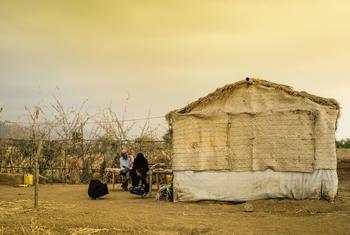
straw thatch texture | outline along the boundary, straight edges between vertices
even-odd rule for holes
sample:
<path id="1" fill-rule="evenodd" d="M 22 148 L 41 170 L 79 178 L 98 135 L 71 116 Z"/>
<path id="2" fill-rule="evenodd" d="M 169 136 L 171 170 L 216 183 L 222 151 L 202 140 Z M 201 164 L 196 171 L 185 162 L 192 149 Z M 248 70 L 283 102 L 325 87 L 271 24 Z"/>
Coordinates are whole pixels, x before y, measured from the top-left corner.
<path id="1" fill-rule="evenodd" d="M 169 112 L 166 116 L 167 120 L 171 121 L 172 115 L 176 113 L 188 113 L 199 107 L 201 108 L 209 104 L 211 105 L 213 101 L 225 99 L 225 97 L 230 96 L 240 88 L 245 88 L 258 87 L 269 88 L 275 92 L 280 93 L 284 93 L 284 95 L 292 96 L 300 98 L 307 99 L 310 101 L 323 106 L 327 106 L 330 108 L 338 110 L 340 109 L 339 103 L 334 99 L 324 98 L 310 94 L 304 91 L 296 91 L 291 87 L 286 85 L 274 83 L 267 81 L 259 79 L 252 78 L 248 78 L 247 77 L 248 81 L 244 80 L 231 84 L 229 84 L 221 88 L 219 88 L 214 92 L 191 103 L 182 109 L 176 110 Z"/>
<path id="2" fill-rule="evenodd" d="M 260 80 L 244 81 L 229 85 L 177 111 L 170 113 L 167 117 L 173 129 L 173 170 L 192 170 L 196 171 L 217 170 L 242 171 L 262 171 L 268 169 L 280 171 L 312 172 L 317 169 L 336 169 L 335 136 L 336 125 L 339 114 L 339 105 L 335 100 L 322 98 L 303 92 L 296 92 L 289 87 Z"/>
<path id="3" fill-rule="evenodd" d="M 174 133 L 173 140 L 174 148 L 173 152 L 174 156 L 173 165 L 173 170 L 223 170 L 246 171 L 263 171 L 267 169 L 272 169 L 276 171 L 293 171 L 314 172 L 315 154 L 314 129 L 315 113 L 308 111 L 296 110 L 294 111 L 289 111 L 265 113 L 254 113 L 232 114 L 213 116 L 202 116 L 198 115 L 178 116 L 174 125 Z"/>

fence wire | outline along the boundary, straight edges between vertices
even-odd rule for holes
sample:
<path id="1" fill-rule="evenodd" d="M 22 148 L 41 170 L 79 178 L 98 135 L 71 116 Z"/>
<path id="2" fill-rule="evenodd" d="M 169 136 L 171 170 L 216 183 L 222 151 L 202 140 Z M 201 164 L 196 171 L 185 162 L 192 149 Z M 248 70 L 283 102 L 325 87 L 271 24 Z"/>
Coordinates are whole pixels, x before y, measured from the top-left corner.
<path id="1" fill-rule="evenodd" d="M 137 153 L 142 152 L 151 164 L 160 162 L 165 163 L 170 166 L 171 162 L 171 145 L 165 141 L 159 140 L 101 140 L 82 139 L 78 141 L 71 139 L 61 140 L 47 140 L 43 141 L 43 148 L 39 163 L 40 176 L 47 181 L 54 183 L 84 183 L 88 182 L 93 171 L 102 171 L 106 168 L 111 167 L 119 167 L 119 163 L 120 153 L 122 149 L 128 149 L 134 157 Z M 0 173 L 13 173 L 22 174 L 34 172 L 34 158 L 37 146 L 37 142 L 33 140 L 23 139 L 0 138 Z"/>

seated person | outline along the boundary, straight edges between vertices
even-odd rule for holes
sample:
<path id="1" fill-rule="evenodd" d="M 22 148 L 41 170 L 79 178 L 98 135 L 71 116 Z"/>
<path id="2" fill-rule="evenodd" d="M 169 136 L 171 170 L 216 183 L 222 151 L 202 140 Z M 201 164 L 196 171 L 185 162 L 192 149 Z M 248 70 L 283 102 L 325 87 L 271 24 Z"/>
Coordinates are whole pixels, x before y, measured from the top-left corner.
<path id="1" fill-rule="evenodd" d="M 148 160 L 146 159 L 142 153 L 138 153 L 134 161 L 133 167 L 130 173 L 132 184 L 133 187 L 137 187 L 140 180 L 136 173 L 136 169 L 143 168 L 147 173 L 149 169 L 149 167 Z"/>
<path id="2" fill-rule="evenodd" d="M 130 189 L 130 193 L 137 195 L 144 196 L 148 194 L 150 185 L 147 177 L 147 173 L 145 169 L 144 168 L 140 168 L 136 170 L 136 173 L 140 180 L 138 186 Z"/>
<path id="3" fill-rule="evenodd" d="M 93 173 L 92 180 L 91 180 L 89 185 L 88 194 L 92 199 L 96 200 L 96 199 L 108 194 L 109 194 L 107 184 L 103 184 L 99 179 L 100 179 L 100 175 L 98 172 L 94 172 L 96 173 Z"/>
<path id="4" fill-rule="evenodd" d="M 120 161 L 120 174 L 125 177 L 124 181 L 122 183 L 122 188 L 126 191 L 128 190 L 129 172 L 131 169 L 132 165 L 128 157 L 127 151 L 125 150 L 123 150 L 121 154 Z"/>

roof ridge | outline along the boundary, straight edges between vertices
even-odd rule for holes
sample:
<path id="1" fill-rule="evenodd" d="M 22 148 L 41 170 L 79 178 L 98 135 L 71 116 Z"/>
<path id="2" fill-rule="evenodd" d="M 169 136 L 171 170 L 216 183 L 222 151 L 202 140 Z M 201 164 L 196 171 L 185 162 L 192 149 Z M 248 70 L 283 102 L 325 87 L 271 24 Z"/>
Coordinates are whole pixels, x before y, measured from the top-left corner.
<path id="1" fill-rule="evenodd" d="M 215 91 L 210 93 L 206 96 L 202 97 L 195 101 L 189 104 L 182 108 L 174 110 L 170 112 L 165 116 L 168 121 L 174 113 L 187 113 L 191 111 L 195 107 L 200 104 L 204 102 L 210 102 L 214 98 L 218 97 L 221 93 L 235 89 L 243 85 L 260 85 L 268 87 L 271 87 L 276 89 L 281 90 L 292 96 L 304 97 L 316 103 L 327 106 L 330 106 L 338 110 L 340 109 L 339 103 L 335 99 L 329 98 L 325 98 L 311 94 L 305 91 L 295 91 L 293 87 L 287 85 L 275 83 L 269 81 L 256 78 L 251 78 L 247 77 L 245 80 L 241 80 L 224 86 L 215 90 Z"/>

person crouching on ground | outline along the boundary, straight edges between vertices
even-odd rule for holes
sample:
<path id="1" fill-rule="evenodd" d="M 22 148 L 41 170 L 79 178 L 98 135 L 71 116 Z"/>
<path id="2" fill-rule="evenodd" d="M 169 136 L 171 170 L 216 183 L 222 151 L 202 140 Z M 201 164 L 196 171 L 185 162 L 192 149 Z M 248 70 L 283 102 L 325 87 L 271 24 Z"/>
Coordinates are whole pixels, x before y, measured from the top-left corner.
<path id="1" fill-rule="evenodd" d="M 98 172 L 94 172 L 96 173 L 93 173 L 92 178 L 89 185 L 88 194 L 93 200 L 97 200 L 96 199 L 106 195 L 109 194 L 107 184 L 103 184 L 100 180 L 100 175 Z"/>
<path id="2" fill-rule="evenodd" d="M 120 173 L 123 177 L 124 175 L 124 179 L 122 183 L 122 187 L 124 191 L 128 191 L 129 172 L 130 171 L 132 167 L 132 163 L 130 161 L 128 157 L 127 151 L 125 150 L 123 150 L 121 154 L 120 161 Z"/>
<path id="3" fill-rule="evenodd" d="M 148 161 L 144 156 L 142 153 L 138 153 L 134 161 L 133 167 L 129 174 L 130 174 L 131 179 L 132 183 L 132 187 L 137 187 L 139 183 L 140 179 L 137 175 L 136 173 L 136 169 L 143 168 L 146 172 L 149 170 L 149 166 Z"/>
<path id="4" fill-rule="evenodd" d="M 143 168 L 138 168 L 140 169 L 136 169 L 136 173 L 140 180 L 138 186 L 130 189 L 130 193 L 137 195 L 144 196 L 148 194 L 150 185 L 148 179 L 146 170 Z"/>

